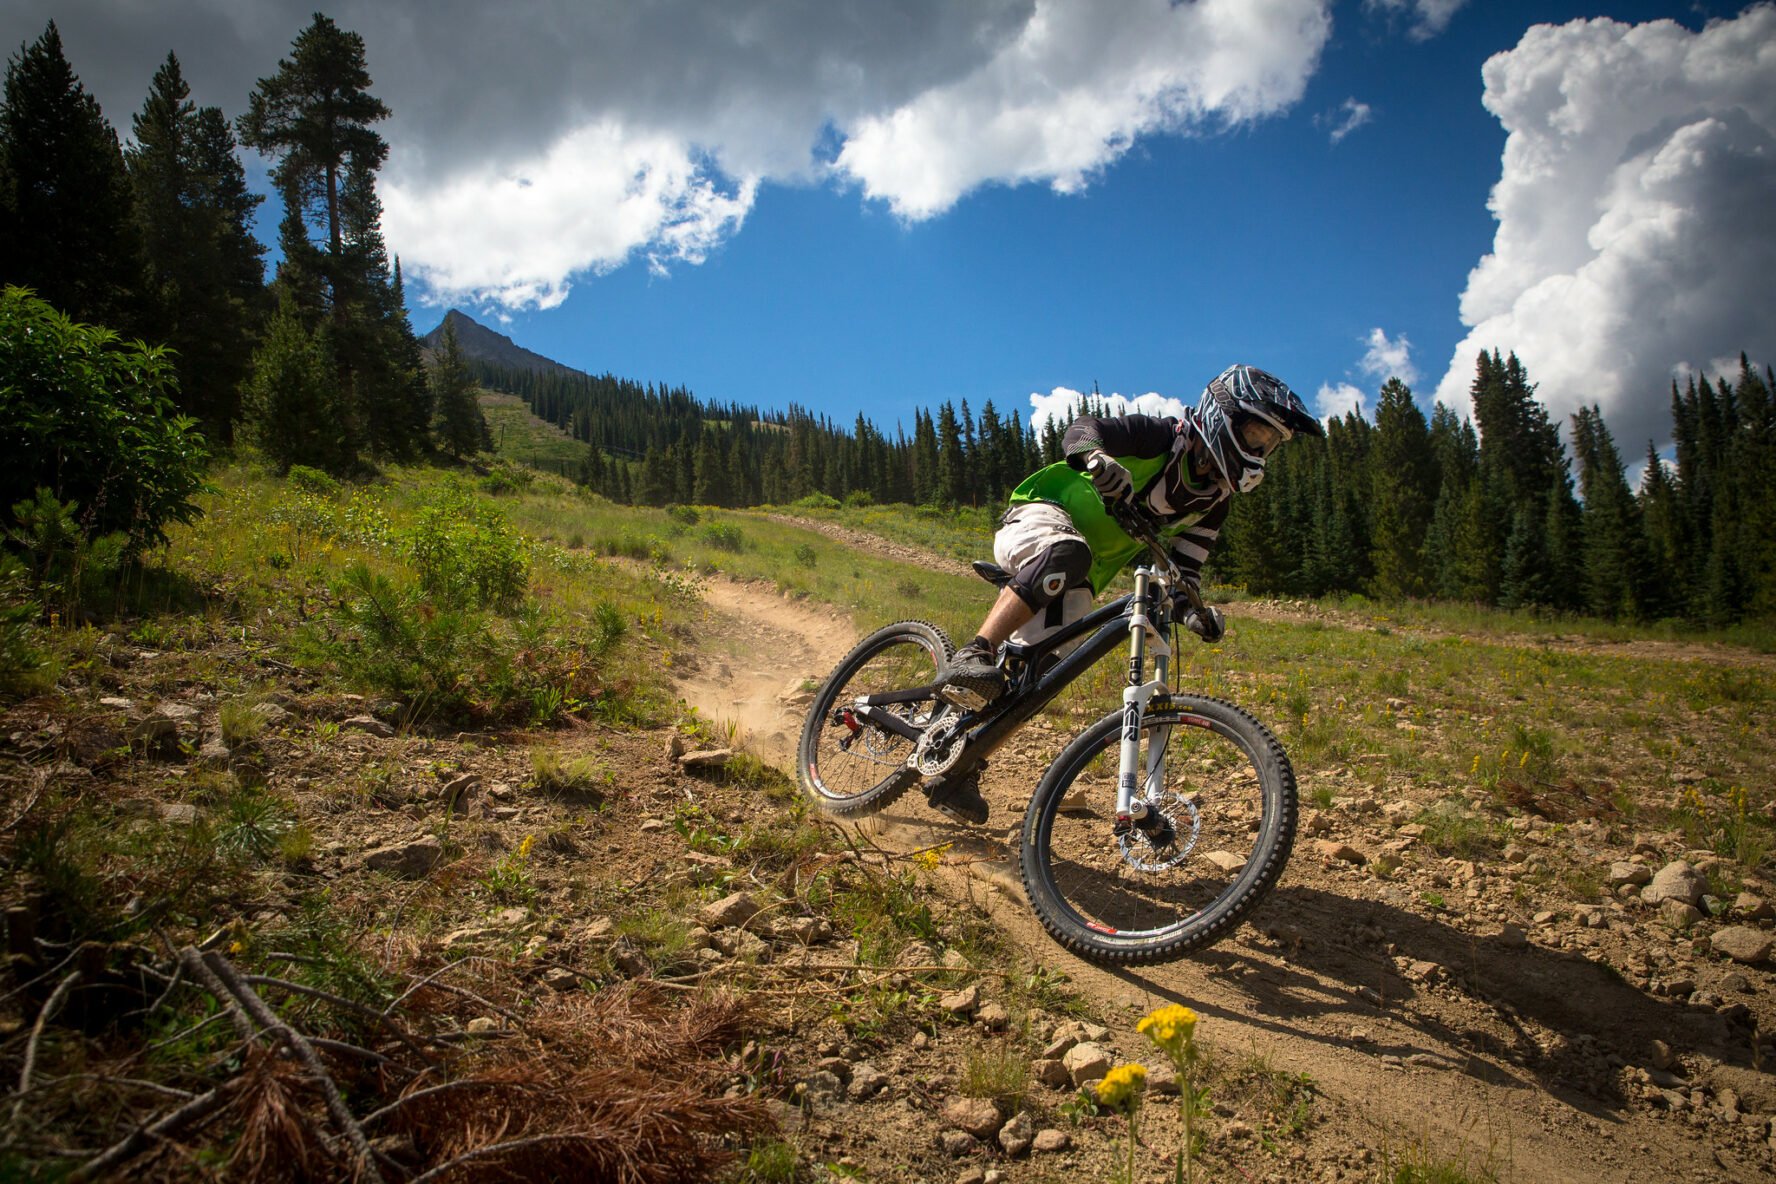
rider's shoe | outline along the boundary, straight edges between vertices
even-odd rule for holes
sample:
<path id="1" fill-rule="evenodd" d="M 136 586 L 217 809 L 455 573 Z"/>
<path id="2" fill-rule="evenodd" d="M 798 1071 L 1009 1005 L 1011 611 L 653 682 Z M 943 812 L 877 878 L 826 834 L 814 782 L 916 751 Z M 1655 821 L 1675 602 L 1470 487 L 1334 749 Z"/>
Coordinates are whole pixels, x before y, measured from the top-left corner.
<path id="1" fill-rule="evenodd" d="M 978 772 L 955 781 L 941 780 L 927 791 L 928 804 L 938 811 L 958 821 L 976 825 L 983 824 L 989 816 L 989 805 L 980 793 Z"/>
<path id="2" fill-rule="evenodd" d="M 945 671 L 938 681 L 938 695 L 946 701 L 967 710 L 979 710 L 998 698 L 1005 687 L 1005 675 L 997 664 L 995 647 L 972 640 L 956 651 Z"/>

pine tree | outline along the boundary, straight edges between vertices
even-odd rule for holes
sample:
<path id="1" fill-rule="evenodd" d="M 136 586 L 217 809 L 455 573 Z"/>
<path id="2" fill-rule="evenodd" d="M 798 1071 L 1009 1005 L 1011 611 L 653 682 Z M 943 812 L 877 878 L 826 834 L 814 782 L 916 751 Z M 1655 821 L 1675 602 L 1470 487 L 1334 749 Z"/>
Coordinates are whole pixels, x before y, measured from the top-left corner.
<path id="1" fill-rule="evenodd" d="M 1620 457 L 1597 406 L 1576 412 L 1572 420 L 1574 449 L 1578 462 L 1582 517 L 1584 601 L 1588 611 L 1604 617 L 1636 619 L 1642 614 L 1642 585 L 1645 575 L 1645 545 L 1638 508 L 1628 488 Z"/>
<path id="2" fill-rule="evenodd" d="M 1393 377 L 1382 387 L 1376 409 L 1375 442 L 1370 458 L 1370 512 L 1375 591 L 1381 596 L 1393 598 L 1422 595 L 1426 591 L 1424 545 L 1436 498 L 1436 464 L 1429 428 L 1408 387 Z"/>
<path id="3" fill-rule="evenodd" d="M 379 228 L 380 208 L 374 193 L 374 176 L 389 150 L 372 125 L 389 116 L 388 108 L 371 94 L 363 40 L 318 12 L 271 76 L 258 80 L 238 125 L 242 142 L 277 160 L 271 177 L 285 207 L 279 241 L 284 255 L 277 281 L 312 332 L 326 322 L 338 390 L 348 393 L 342 430 L 348 457 L 365 444 L 399 457 L 411 451 L 425 430 L 425 402 L 416 349 L 403 348 L 404 313 L 395 306 Z M 311 222 L 323 231 L 319 244 L 309 236 Z"/>
<path id="4" fill-rule="evenodd" d="M 481 445 L 488 426 L 476 396 L 476 386 L 463 357 L 453 325 L 446 323 L 441 344 L 431 369 L 430 382 L 437 437 L 440 447 L 455 459 L 473 455 Z"/>
<path id="5" fill-rule="evenodd" d="M 41 37 L 9 59 L 0 111 L 0 282 L 32 289 L 36 295 L 76 321 L 109 327 L 126 336 L 139 336 L 143 328 L 139 297 L 143 280 L 129 187 L 117 136 L 66 60 L 56 24 L 50 21 Z"/>
<path id="6" fill-rule="evenodd" d="M 148 98 L 133 122 L 133 146 L 124 154 L 146 269 L 145 324 L 148 334 L 171 345 L 180 382 L 182 410 L 201 420 L 212 437 L 229 440 L 239 411 L 239 388 L 250 360 L 253 334 L 264 309 L 262 248 L 251 232 L 252 215 L 261 198 L 249 192 L 228 124 L 217 107 L 195 108 L 176 56 L 170 54 L 154 76 Z"/>
<path id="7" fill-rule="evenodd" d="M 286 292 L 268 323 L 242 395 L 251 434 L 263 451 L 282 471 L 299 464 L 335 471 L 346 469 L 355 457 L 325 331 L 310 332 L 292 298 Z"/>

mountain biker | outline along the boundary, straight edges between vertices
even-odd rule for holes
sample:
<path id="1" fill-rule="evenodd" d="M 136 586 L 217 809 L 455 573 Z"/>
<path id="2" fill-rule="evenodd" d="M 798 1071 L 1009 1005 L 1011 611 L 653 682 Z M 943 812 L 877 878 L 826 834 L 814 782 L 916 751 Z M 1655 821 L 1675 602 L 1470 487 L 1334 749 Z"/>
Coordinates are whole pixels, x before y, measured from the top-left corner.
<path id="1" fill-rule="evenodd" d="M 1079 618 L 1120 569 L 1146 550 L 1117 524 L 1109 509 L 1118 502 L 1139 508 L 1156 521 L 1187 581 L 1194 583 L 1226 517 L 1233 492 L 1251 491 L 1263 478 L 1265 460 L 1278 444 L 1299 434 L 1324 437 L 1325 429 L 1287 385 L 1263 370 L 1236 364 L 1208 383 L 1196 407 L 1175 418 L 1133 414 L 1115 417 L 1081 416 L 1062 437 L 1065 460 L 1036 471 L 1016 487 L 994 541 L 994 559 L 1010 576 L 975 637 L 957 651 L 939 681 L 942 698 L 972 710 L 993 702 L 1006 686 L 997 651 L 1006 640 L 1034 641 Z M 988 813 L 975 776 L 939 788 L 929 804 L 961 821 L 984 822 Z M 1221 612 L 1188 612 L 1182 623 L 1206 642 L 1218 640 L 1225 630 Z"/>

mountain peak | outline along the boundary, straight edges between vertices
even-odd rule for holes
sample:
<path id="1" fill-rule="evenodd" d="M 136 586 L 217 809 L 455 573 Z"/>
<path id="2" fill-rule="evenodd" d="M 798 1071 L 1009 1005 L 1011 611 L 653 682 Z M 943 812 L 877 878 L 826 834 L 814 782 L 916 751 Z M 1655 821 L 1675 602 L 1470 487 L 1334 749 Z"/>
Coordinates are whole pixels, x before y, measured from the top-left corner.
<path id="1" fill-rule="evenodd" d="M 435 352 L 441 346 L 444 329 L 447 325 L 454 330 L 461 351 L 465 357 L 508 369 L 527 370 L 540 373 L 584 376 L 584 372 L 562 364 L 518 345 L 510 338 L 477 322 L 467 314 L 453 308 L 448 311 L 439 325 L 420 339 L 420 344 L 429 351 Z"/>

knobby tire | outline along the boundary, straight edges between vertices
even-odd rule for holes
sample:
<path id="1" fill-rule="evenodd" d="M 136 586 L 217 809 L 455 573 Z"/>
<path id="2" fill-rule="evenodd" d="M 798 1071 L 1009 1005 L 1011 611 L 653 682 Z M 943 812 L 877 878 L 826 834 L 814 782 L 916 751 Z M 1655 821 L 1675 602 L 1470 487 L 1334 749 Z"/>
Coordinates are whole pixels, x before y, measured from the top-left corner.
<path id="1" fill-rule="evenodd" d="M 834 711 L 863 694 L 902 690 L 933 683 L 954 653 L 954 646 L 943 629 L 924 621 L 902 621 L 883 627 L 860 641 L 838 664 L 814 695 L 798 746 L 797 780 L 806 795 L 824 811 L 845 818 L 877 813 L 895 800 L 920 779 L 903 771 L 913 746 L 905 739 L 880 729 L 866 728 L 852 736 L 849 748 L 841 746 L 851 729 L 833 719 Z M 904 706 L 898 712 L 916 723 L 938 719 L 952 709 L 934 698 L 930 703 Z"/>
<path id="2" fill-rule="evenodd" d="M 1112 712 L 1075 738 L 1048 769 L 1026 812 L 1019 849 L 1022 878 L 1032 906 L 1047 931 L 1066 948 L 1093 962 L 1129 965 L 1167 961 L 1212 944 L 1230 933 L 1278 882 L 1291 850 L 1299 812 L 1294 774 L 1282 746 L 1258 720 L 1229 702 L 1193 696 L 1178 696 L 1143 720 L 1142 760 L 1155 736 L 1167 746 L 1166 802 L 1184 824 L 1197 818 L 1196 840 L 1176 865 L 1157 871 L 1138 870 L 1124 857 L 1112 832 L 1122 712 Z M 1155 863 L 1173 846 L 1142 855 Z M 1138 919 L 1138 927 L 1115 923 L 1125 917 Z M 1090 798 L 1069 797 L 1077 785 Z"/>

